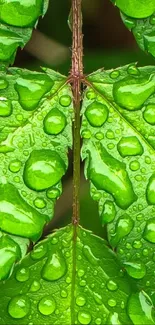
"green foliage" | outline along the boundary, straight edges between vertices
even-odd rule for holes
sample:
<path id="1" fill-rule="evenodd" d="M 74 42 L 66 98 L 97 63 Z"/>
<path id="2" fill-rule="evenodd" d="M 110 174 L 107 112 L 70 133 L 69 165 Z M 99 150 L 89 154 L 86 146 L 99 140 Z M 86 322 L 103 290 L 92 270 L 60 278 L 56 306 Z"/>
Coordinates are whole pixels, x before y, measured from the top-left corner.
<path id="1" fill-rule="evenodd" d="M 107 242 L 74 224 L 58 230 L 39 243 L 27 254 L 28 246 L 39 240 L 45 226 L 54 217 L 54 206 L 62 191 L 61 180 L 66 172 L 68 164 L 67 154 L 72 145 L 72 122 L 74 118 L 73 105 L 76 101 L 72 94 L 70 79 L 48 69 L 38 72 L 5 67 L 13 62 L 18 46 L 24 46 L 29 39 L 39 16 L 44 14 L 48 4 L 48 0 L 15 0 L 0 0 L 0 82 L 0 231 L 0 324 L 65 324 L 127 325 L 155 324 L 155 287 L 154 283 L 155 263 L 154 247 L 155 241 L 155 129 L 155 67 L 138 68 L 134 63 L 111 71 L 99 70 L 82 79 L 86 88 L 83 95 L 81 136 L 83 140 L 82 151 L 82 158 L 85 162 L 85 175 L 90 181 L 92 199 L 98 202 L 101 223 L 107 235 Z M 111 0 L 119 8 L 125 25 L 133 32 L 141 48 L 155 56 L 155 30 L 154 1 L 126 0 Z M 79 146 L 75 138 L 73 144 Z"/>

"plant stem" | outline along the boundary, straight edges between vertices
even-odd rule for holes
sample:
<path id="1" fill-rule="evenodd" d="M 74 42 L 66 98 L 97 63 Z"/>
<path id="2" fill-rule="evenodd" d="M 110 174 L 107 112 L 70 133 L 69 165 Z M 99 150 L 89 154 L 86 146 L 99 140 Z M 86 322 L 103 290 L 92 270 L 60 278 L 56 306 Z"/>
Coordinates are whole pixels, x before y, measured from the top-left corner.
<path id="1" fill-rule="evenodd" d="M 73 33 L 72 56 L 72 65 L 71 76 L 73 92 L 74 108 L 75 111 L 73 129 L 73 165 L 74 163 L 73 170 L 73 216 L 72 221 L 75 226 L 79 223 L 80 213 L 80 115 L 81 93 L 81 81 L 83 77 L 83 46 L 82 23 L 82 19 L 81 6 L 82 0 L 72 0 L 72 15 Z"/>

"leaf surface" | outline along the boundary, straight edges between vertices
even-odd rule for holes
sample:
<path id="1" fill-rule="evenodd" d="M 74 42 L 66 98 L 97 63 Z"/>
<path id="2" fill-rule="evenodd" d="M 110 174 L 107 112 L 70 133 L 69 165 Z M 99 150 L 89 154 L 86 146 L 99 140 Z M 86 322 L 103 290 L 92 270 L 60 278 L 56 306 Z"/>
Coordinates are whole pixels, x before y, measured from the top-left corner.
<path id="1" fill-rule="evenodd" d="M 0 96 L 0 126 L 1 130 L 0 135 L 0 228 L 2 232 L 0 239 L 0 280 L 5 279 L 10 273 L 15 262 L 22 256 L 20 248 L 22 242 L 22 251 L 24 255 L 30 239 L 33 243 L 40 238 L 44 227 L 53 217 L 54 213 L 54 207 L 56 200 L 61 194 L 61 178 L 65 174 L 68 164 L 67 154 L 68 148 L 72 146 L 72 130 L 71 130 L 73 110 L 72 109 L 72 95 L 70 86 L 66 85 L 66 78 L 50 70 L 45 73 L 31 72 L 27 70 L 22 70 L 14 68 L 8 70 L 8 73 L 1 72 L 0 81 L 1 85 Z"/>
<path id="2" fill-rule="evenodd" d="M 85 175 L 91 182 L 91 195 L 94 200 L 98 201 L 100 218 L 103 226 L 106 225 L 107 229 L 109 242 L 113 248 L 117 251 L 117 255 L 127 273 L 132 277 L 139 288 L 143 289 L 152 297 L 155 303 L 154 288 L 154 282 L 155 260 L 154 252 L 155 236 L 155 192 L 154 188 L 155 180 L 155 174 L 154 170 L 155 166 L 154 140 L 155 132 L 154 124 L 155 110 L 155 83 L 154 79 L 155 75 L 155 71 L 154 67 L 137 68 L 134 64 L 114 70 L 106 71 L 100 70 L 87 77 L 87 81 L 90 85 L 86 91 L 83 106 L 83 119 L 81 132 L 83 139 L 82 157 L 86 160 Z"/>
<path id="3" fill-rule="evenodd" d="M 60 324 L 64 325 L 75 324 L 133 324 L 127 313 L 127 301 L 131 291 L 129 280 L 122 270 L 115 254 L 112 250 L 108 248 L 106 242 L 102 239 L 95 236 L 90 232 L 78 227 L 76 232 L 72 225 L 57 231 L 46 239 L 35 246 L 34 250 L 23 259 L 15 268 L 11 278 L 0 284 L 0 291 L 3 296 L 1 300 L 0 321 L 1 324 Z M 134 314 L 132 306 L 131 309 Z"/>

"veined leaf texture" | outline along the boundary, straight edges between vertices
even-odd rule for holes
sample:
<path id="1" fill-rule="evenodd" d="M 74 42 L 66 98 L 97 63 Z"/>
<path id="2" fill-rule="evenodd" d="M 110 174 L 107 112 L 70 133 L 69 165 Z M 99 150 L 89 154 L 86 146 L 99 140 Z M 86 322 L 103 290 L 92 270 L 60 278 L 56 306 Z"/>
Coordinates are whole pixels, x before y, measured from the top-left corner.
<path id="1" fill-rule="evenodd" d="M 35 245 L 31 251 L 27 253 L 29 245 L 38 241 L 46 224 L 54 217 L 54 206 L 62 191 L 61 181 L 68 167 L 68 151 L 72 146 L 72 123 L 74 119 L 74 100 L 70 83 L 70 79 L 45 67 L 40 73 L 17 68 L 7 68 L 13 62 L 18 46 L 23 47 L 31 36 L 32 28 L 36 26 L 39 17 L 45 14 L 48 4 L 48 0 L 0 0 L 0 172 L 0 324 L 24 324 L 33 325 L 38 324 L 91 325 L 128 325 L 155 324 L 155 287 L 154 283 L 155 269 L 155 153 L 155 70 L 153 66 L 139 68 L 135 63 L 113 70 L 105 71 L 101 69 L 82 79 L 86 87 L 83 95 L 81 112 L 82 120 L 81 128 L 82 148 L 81 155 L 85 163 L 85 177 L 90 180 L 90 190 L 92 199 L 98 202 L 101 225 L 106 228 L 107 234 L 106 240 L 98 237 L 74 223 L 56 231 Z M 154 0 L 111 0 L 121 10 L 121 16 L 125 24 L 134 34 L 140 47 L 155 56 L 155 5 Z"/>

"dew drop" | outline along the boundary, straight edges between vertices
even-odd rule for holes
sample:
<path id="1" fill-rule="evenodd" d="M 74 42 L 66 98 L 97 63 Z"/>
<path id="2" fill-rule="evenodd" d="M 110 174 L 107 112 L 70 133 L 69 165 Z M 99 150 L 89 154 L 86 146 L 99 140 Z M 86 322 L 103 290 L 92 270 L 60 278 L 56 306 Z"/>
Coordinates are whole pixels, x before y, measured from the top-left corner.
<path id="1" fill-rule="evenodd" d="M 0 116 L 3 117 L 7 117 L 11 115 L 12 111 L 12 106 L 11 101 L 4 97 L 0 97 Z"/>
<path id="2" fill-rule="evenodd" d="M 129 136 L 131 137 L 122 137 L 122 138 L 119 142 L 117 146 L 119 152 L 122 157 L 131 156 L 142 155 L 144 151 L 142 146 L 137 137 L 133 136 Z"/>
<path id="3" fill-rule="evenodd" d="M 81 134 L 82 138 L 86 139 L 90 139 L 92 134 L 91 135 L 91 131 L 87 129 L 84 129 Z"/>
<path id="4" fill-rule="evenodd" d="M 66 107 L 70 105 L 72 101 L 71 97 L 68 95 L 64 95 L 60 97 L 60 105 Z"/>
<path id="5" fill-rule="evenodd" d="M 17 160 L 14 160 L 10 162 L 9 166 L 9 170 L 14 173 L 17 173 L 21 168 L 21 161 Z"/>
<path id="6" fill-rule="evenodd" d="M 87 90 L 86 96 L 88 100 L 92 100 L 96 99 L 96 93 L 94 91 L 90 90 L 88 92 Z"/>
<path id="7" fill-rule="evenodd" d="M 66 118 L 64 114 L 59 110 L 57 108 L 53 108 L 47 115 L 44 120 L 43 125 L 44 123 L 44 129 L 45 133 L 49 134 L 50 135 L 57 135 L 61 133 L 64 129 L 66 125 Z"/>
<path id="8" fill-rule="evenodd" d="M 6 80 L 2 78 L 0 78 L 0 90 L 5 89 L 8 87 L 8 83 L 7 80 Z"/>
<path id="9" fill-rule="evenodd" d="M 39 209 L 42 209 L 46 207 L 46 203 L 44 199 L 38 197 L 38 198 L 35 199 L 34 202 L 35 207 Z"/>
<path id="10" fill-rule="evenodd" d="M 147 187 L 146 192 L 146 196 L 147 200 L 150 205 L 155 205 L 155 174 L 154 174 L 150 177 Z"/>
<path id="11" fill-rule="evenodd" d="M 152 218 L 148 220 L 145 227 L 143 234 L 143 238 L 148 241 L 152 243 L 155 243 L 155 218 Z"/>
<path id="12" fill-rule="evenodd" d="M 35 292 L 39 291 L 39 290 L 41 286 L 39 282 L 34 280 L 31 285 L 30 290 L 30 292 Z"/>
<path id="13" fill-rule="evenodd" d="M 34 247 L 32 252 L 31 250 L 31 257 L 33 260 L 37 260 L 41 259 L 46 255 L 47 251 L 47 246 L 44 244 L 39 244 L 35 246 Z"/>
<path id="14" fill-rule="evenodd" d="M 114 312 L 114 313 L 109 315 L 108 320 L 108 325 L 121 325 L 120 321 L 119 320 L 118 313 Z"/>
<path id="15" fill-rule="evenodd" d="M 79 295 L 79 296 L 76 297 L 76 302 L 77 306 L 83 307 L 86 303 L 86 300 L 84 296 Z"/>
<path id="16" fill-rule="evenodd" d="M 45 150 L 36 150 L 32 152 L 25 165 L 24 170 L 24 176 L 23 174 L 25 184 L 31 189 L 38 191 L 41 191 L 46 189 L 56 184 L 60 181 L 61 178 L 65 173 L 66 168 L 64 162 L 57 152 L 56 152 L 49 150 L 43 149 Z"/>
<path id="17" fill-rule="evenodd" d="M 143 113 L 143 116 L 146 122 L 152 125 L 155 125 L 155 104 L 148 104 L 145 109 Z"/>
<path id="18" fill-rule="evenodd" d="M 134 324 L 154 324 L 153 315 L 153 305 L 152 301 L 148 295 L 143 291 L 140 292 L 134 293 L 129 297 L 129 298 L 127 307 L 129 316 L 133 323 Z"/>
<path id="19" fill-rule="evenodd" d="M 98 140 L 102 140 L 104 138 L 104 134 L 102 132 L 98 132 L 95 134 L 95 138 Z"/>
<path id="20" fill-rule="evenodd" d="M 17 270 L 16 275 L 16 279 L 20 282 L 24 282 L 28 280 L 29 278 L 29 269 L 27 268 L 21 268 Z"/>
<path id="21" fill-rule="evenodd" d="M 27 297 L 20 295 L 11 299 L 8 306 L 8 312 L 11 317 L 16 319 L 20 319 L 26 316 L 30 311 L 30 302 L 28 298 L 29 297 Z"/>
<path id="22" fill-rule="evenodd" d="M 38 303 L 38 308 L 41 314 L 46 316 L 50 315 L 54 312 L 56 308 L 56 304 L 54 299 L 53 297 L 49 295 L 50 296 L 46 296 L 40 300 L 39 305 Z"/>
<path id="23" fill-rule="evenodd" d="M 60 191 L 56 188 L 51 188 L 49 189 L 48 189 L 46 194 L 49 199 L 58 199 L 56 198 L 60 197 Z"/>
<path id="24" fill-rule="evenodd" d="M 103 104 L 96 101 L 95 101 L 87 107 L 85 114 L 90 124 L 95 127 L 99 127 L 103 125 L 106 121 L 108 117 L 108 111 L 107 107 Z"/>
<path id="25" fill-rule="evenodd" d="M 111 307 L 115 307 L 117 303 L 116 304 L 116 300 L 112 299 L 109 299 L 108 301 L 108 305 Z"/>
<path id="26" fill-rule="evenodd" d="M 138 69 L 135 65 L 131 64 L 130 66 L 129 64 L 128 71 L 127 69 L 128 74 L 133 75 L 139 75 L 140 73 Z"/>
<path id="27" fill-rule="evenodd" d="M 137 279 L 141 279 L 145 276 L 146 272 L 146 268 L 144 264 L 141 262 L 125 262 L 124 265 L 126 270 L 130 277 L 131 276 L 133 278 Z"/>
<path id="28" fill-rule="evenodd" d="M 91 320 L 91 316 L 90 313 L 89 313 L 85 311 L 79 311 L 78 314 L 78 321 L 81 323 L 79 324 L 86 325 L 90 324 Z"/>
<path id="29" fill-rule="evenodd" d="M 94 292 L 93 295 L 95 301 L 98 305 L 102 305 L 102 296 L 96 292 Z"/>
<path id="30" fill-rule="evenodd" d="M 2 235 L 0 238 L 0 280 L 5 280 L 9 275 L 10 274 L 14 264 L 17 261 L 21 258 L 21 253 L 20 248 L 17 243 L 13 240 L 7 235 Z"/>
<path id="31" fill-rule="evenodd" d="M 113 221 L 114 220 L 116 215 L 116 211 L 115 206 L 113 202 L 109 200 L 108 200 L 104 203 L 102 212 L 101 217 L 101 221 L 103 226 L 105 223 L 109 223 Z"/>
<path id="32" fill-rule="evenodd" d="M 101 318 L 97 318 L 95 321 L 95 324 L 97 325 L 101 325 L 102 321 L 102 319 Z"/>
<path id="33" fill-rule="evenodd" d="M 84 245 L 83 248 L 83 253 L 84 255 L 87 259 L 92 265 L 97 265 L 98 263 L 98 258 L 96 258 L 91 249 L 88 245 Z"/>
<path id="34" fill-rule="evenodd" d="M 127 214 L 124 214 L 118 219 L 115 227 L 115 233 L 112 235 L 110 240 L 112 245 L 115 246 L 117 245 L 119 241 L 130 233 L 134 226 L 134 222 L 131 217 Z"/>
<path id="35" fill-rule="evenodd" d="M 132 171 L 136 171 L 140 168 L 140 164 L 139 161 L 135 160 L 133 161 L 131 161 L 129 165 L 129 167 Z"/>
<path id="36" fill-rule="evenodd" d="M 107 288 L 111 291 L 116 291 L 118 289 L 118 285 L 112 280 L 109 280 L 107 283 Z"/>
<path id="37" fill-rule="evenodd" d="M 119 77 L 120 73 L 118 70 L 115 70 L 110 73 L 110 77 L 113 79 L 117 79 Z"/>
<path id="38" fill-rule="evenodd" d="M 61 297 L 63 298 L 67 298 L 68 294 L 66 290 L 61 290 Z"/>
<path id="39" fill-rule="evenodd" d="M 43 268 L 42 272 L 42 276 L 44 280 L 50 281 L 54 281 L 59 279 L 63 276 L 64 276 L 67 271 L 67 266 L 64 258 L 60 252 L 56 252 L 51 255 L 51 256 L 47 261 Z"/>

